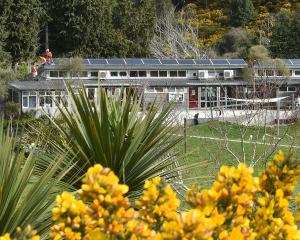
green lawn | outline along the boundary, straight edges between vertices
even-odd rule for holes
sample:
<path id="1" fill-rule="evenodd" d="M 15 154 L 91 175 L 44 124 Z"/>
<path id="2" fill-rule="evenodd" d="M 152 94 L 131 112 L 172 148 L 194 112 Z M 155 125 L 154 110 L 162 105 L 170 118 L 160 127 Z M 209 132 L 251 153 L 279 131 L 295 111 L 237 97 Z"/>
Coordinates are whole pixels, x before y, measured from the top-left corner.
<path id="1" fill-rule="evenodd" d="M 216 173 L 222 165 L 237 165 L 239 161 L 244 162 L 248 165 L 254 165 L 255 176 L 262 170 L 274 154 L 274 150 L 276 151 L 280 149 L 288 153 L 291 145 L 297 146 L 291 149 L 295 158 L 300 159 L 300 123 L 295 124 L 280 126 L 280 133 L 278 137 L 277 132 L 277 127 L 271 127 L 258 129 L 254 127 L 240 127 L 233 124 L 217 122 L 212 122 L 195 126 L 187 127 L 187 156 L 184 160 L 193 163 L 198 163 L 202 165 L 188 172 L 188 183 L 195 182 L 194 176 L 197 178 L 197 183 L 205 187 L 209 186 L 213 180 Z M 244 144 L 241 143 L 241 133 L 244 134 Z M 182 146 L 179 151 L 184 152 L 184 146 Z M 255 144 L 252 142 L 261 142 L 261 144 Z M 222 140 L 226 137 L 229 141 Z M 225 147 L 227 141 L 229 147 Z M 182 127 L 181 135 L 184 132 Z M 274 147 L 273 144 L 279 144 Z M 266 134 L 265 139 L 262 137 Z M 278 143 L 278 138 L 281 139 Z"/>

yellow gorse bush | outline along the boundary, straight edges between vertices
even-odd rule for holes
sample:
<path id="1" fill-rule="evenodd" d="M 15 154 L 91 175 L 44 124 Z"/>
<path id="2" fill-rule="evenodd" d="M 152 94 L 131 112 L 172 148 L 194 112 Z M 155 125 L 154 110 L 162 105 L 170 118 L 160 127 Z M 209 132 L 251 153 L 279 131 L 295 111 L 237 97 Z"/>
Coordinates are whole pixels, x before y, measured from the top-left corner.
<path id="1" fill-rule="evenodd" d="M 128 189 L 126 185 L 119 184 L 119 180 L 110 169 L 97 165 L 89 169 L 83 181 L 83 185 L 77 194 L 63 193 L 56 198 L 56 205 L 52 212 L 54 224 L 51 229 L 51 239 L 83 239 L 87 240 L 106 239 L 128 239 L 132 240 L 139 239 L 216 239 L 224 240 L 237 239 L 300 239 L 300 232 L 296 224 L 300 219 L 300 212 L 294 217 L 292 212 L 288 209 L 290 200 L 300 173 L 300 166 L 299 162 L 292 160 L 290 156 L 285 156 L 280 150 L 269 164 L 266 170 L 260 174 L 259 178 L 253 177 L 253 170 L 241 164 L 237 167 L 222 167 L 217 175 L 214 183 L 211 188 L 202 190 L 194 186 L 186 195 L 186 202 L 191 209 L 179 212 L 180 202 L 172 188 L 159 177 L 145 182 L 143 195 L 135 202 L 134 207 L 126 196 Z M 6 240 L 11 239 L 8 234 L 0 238 L 0 240 Z M 37 236 L 28 235 L 30 239 L 35 240 Z M 300 193 L 296 203 L 300 204 Z"/>

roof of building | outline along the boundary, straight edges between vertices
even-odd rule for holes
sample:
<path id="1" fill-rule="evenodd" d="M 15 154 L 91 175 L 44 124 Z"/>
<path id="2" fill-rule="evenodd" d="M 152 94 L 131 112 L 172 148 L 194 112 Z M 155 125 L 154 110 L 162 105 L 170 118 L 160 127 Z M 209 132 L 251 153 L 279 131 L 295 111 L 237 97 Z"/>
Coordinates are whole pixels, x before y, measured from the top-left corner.
<path id="1" fill-rule="evenodd" d="M 112 58 L 110 59 L 83 59 L 82 64 L 88 69 L 117 69 L 115 70 L 122 69 L 179 69 L 196 69 L 205 67 L 210 68 L 226 68 L 224 67 L 233 68 L 241 68 L 246 66 L 248 64 L 242 59 L 168 59 L 132 58 L 125 58 L 127 59 L 119 58 Z M 71 63 L 71 59 L 61 58 L 54 59 L 52 64 L 45 64 L 45 69 L 56 69 L 60 66 L 65 65 Z"/>
<path id="2" fill-rule="evenodd" d="M 291 69 L 299 69 L 300 67 L 300 59 L 268 59 L 266 60 L 257 60 L 254 65 L 257 68 L 269 68 L 267 69 L 274 68 L 281 68 L 284 66 L 286 66 L 290 68 Z"/>
<path id="3" fill-rule="evenodd" d="M 71 85 L 76 87 L 81 85 L 88 86 L 95 86 L 95 87 L 99 85 L 105 87 L 135 86 L 148 87 L 146 86 L 175 87 L 187 87 L 193 85 L 197 86 L 204 85 L 202 86 L 211 85 L 221 85 L 219 84 L 228 85 L 245 85 L 247 82 L 240 80 L 227 80 L 217 81 L 213 80 L 203 81 L 182 78 L 158 79 L 137 80 L 127 79 L 118 79 L 100 80 L 102 81 L 94 80 L 72 80 Z M 42 80 L 36 81 L 32 80 L 24 81 L 13 81 L 10 85 L 11 87 L 22 91 L 39 90 L 65 90 L 65 82 L 61 79 L 56 79 L 54 80 Z"/>

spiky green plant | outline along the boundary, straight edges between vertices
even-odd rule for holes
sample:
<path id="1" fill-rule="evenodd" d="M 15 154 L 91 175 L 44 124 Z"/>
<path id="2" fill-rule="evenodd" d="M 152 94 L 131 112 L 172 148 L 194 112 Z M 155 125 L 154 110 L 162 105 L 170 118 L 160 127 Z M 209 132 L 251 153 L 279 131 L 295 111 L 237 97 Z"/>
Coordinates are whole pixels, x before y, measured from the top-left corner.
<path id="1" fill-rule="evenodd" d="M 58 123 L 53 120 L 59 130 L 56 135 L 48 136 L 54 144 L 58 151 L 67 151 L 72 153 L 77 159 L 79 165 L 85 169 L 97 163 L 112 169 L 119 178 L 121 182 L 129 186 L 131 196 L 137 196 L 142 189 L 145 180 L 158 176 L 164 176 L 167 180 L 170 179 L 178 178 L 181 170 L 189 168 L 180 164 L 176 164 L 177 158 L 176 146 L 181 142 L 182 137 L 178 136 L 178 129 L 175 125 L 174 118 L 170 115 L 173 106 L 169 104 L 159 109 L 153 105 L 143 112 L 141 109 L 141 99 L 137 95 L 135 91 L 124 91 L 118 96 L 114 96 L 106 93 L 104 89 L 98 88 L 98 95 L 95 101 L 91 101 L 88 97 L 84 89 L 73 90 L 68 84 L 67 89 L 70 102 L 69 107 L 65 106 L 58 106 L 63 120 Z"/>
<path id="2" fill-rule="evenodd" d="M 0 121 L 0 236 L 6 233 L 15 234 L 17 227 L 24 227 L 30 225 L 37 230 L 39 234 L 44 235 L 48 232 L 51 224 L 51 209 L 55 201 L 55 196 L 63 191 L 72 191 L 71 185 L 60 181 L 72 167 L 71 164 L 65 166 L 65 156 L 55 157 L 38 153 L 32 153 L 27 157 L 24 156 L 24 152 L 19 149 L 19 145 L 14 136 L 9 130 L 4 130 L 2 123 Z"/>

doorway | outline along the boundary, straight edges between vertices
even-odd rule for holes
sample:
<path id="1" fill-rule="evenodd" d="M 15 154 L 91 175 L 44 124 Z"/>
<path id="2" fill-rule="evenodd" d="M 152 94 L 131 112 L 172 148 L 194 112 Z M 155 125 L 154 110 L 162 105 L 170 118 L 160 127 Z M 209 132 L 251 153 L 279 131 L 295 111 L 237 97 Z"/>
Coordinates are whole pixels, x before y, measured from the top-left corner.
<path id="1" fill-rule="evenodd" d="M 198 87 L 190 87 L 189 90 L 189 108 L 192 109 L 198 108 Z"/>

